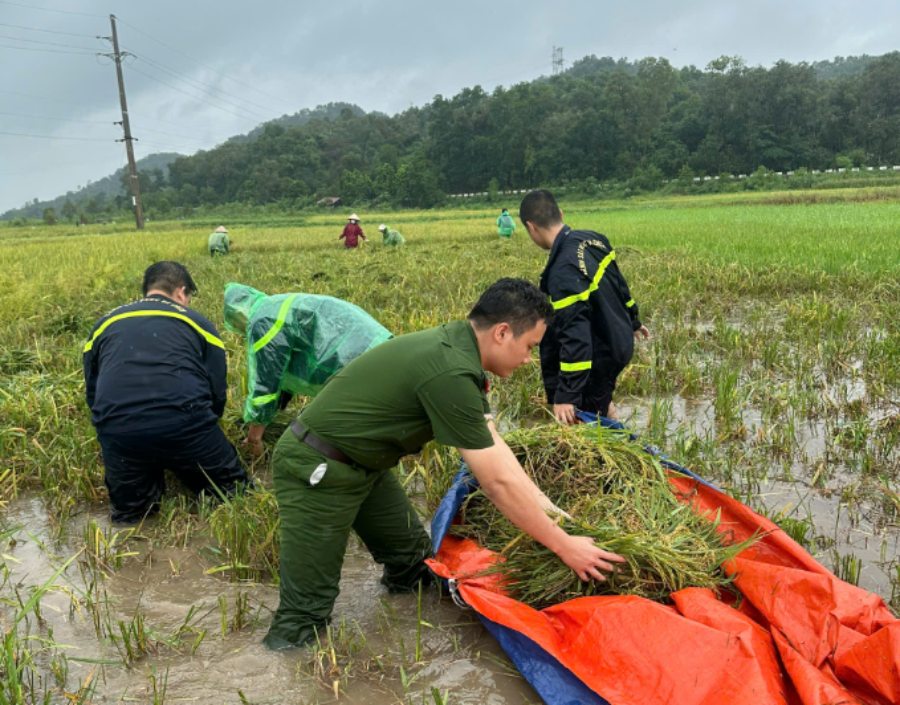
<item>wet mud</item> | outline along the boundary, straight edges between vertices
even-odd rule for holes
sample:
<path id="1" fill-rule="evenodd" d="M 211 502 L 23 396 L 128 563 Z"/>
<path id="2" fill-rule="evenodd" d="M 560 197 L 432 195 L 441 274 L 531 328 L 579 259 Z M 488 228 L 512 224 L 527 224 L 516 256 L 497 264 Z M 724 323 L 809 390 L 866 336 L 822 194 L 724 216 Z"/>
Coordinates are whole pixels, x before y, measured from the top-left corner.
<path id="1" fill-rule="evenodd" d="M 70 683 L 94 682 L 93 703 L 160 703 L 365 703 L 375 705 L 402 703 L 438 703 L 450 693 L 452 702 L 500 705 L 539 702 L 537 695 L 516 671 L 472 613 L 461 609 L 434 587 L 423 592 L 420 617 L 418 595 L 389 595 L 379 582 L 380 569 L 357 542 L 353 541 L 345 563 L 333 627 L 337 637 L 318 648 L 272 653 L 261 644 L 278 599 L 277 588 L 269 585 L 230 583 L 206 572 L 211 565 L 197 546 L 159 548 L 132 537 L 127 548 L 139 552 L 95 586 L 75 562 L 53 582 L 57 585 L 41 598 L 41 620 L 30 619 L 29 634 L 54 641 L 66 656 Z M 49 521 L 38 498 L 13 501 L 5 513 L 3 525 L 18 527 L 12 543 L 2 548 L 10 579 L 0 592 L 0 598 L 11 598 L 15 590 L 23 595 L 52 578 L 57 568 L 77 550 L 79 526 L 70 527 L 71 540 L 55 542 L 46 533 Z M 126 667 L 121 650 L 107 637 L 99 638 L 93 622 L 98 611 L 104 624 L 131 623 L 140 614 L 152 647 Z M 240 603 L 243 607 L 242 627 L 233 629 Z M 108 525 L 104 516 L 93 514 L 92 518 L 101 526 Z M 0 616 L 10 617 L 10 605 L 0 607 Z M 95 610 L 84 603 L 101 603 Z"/>

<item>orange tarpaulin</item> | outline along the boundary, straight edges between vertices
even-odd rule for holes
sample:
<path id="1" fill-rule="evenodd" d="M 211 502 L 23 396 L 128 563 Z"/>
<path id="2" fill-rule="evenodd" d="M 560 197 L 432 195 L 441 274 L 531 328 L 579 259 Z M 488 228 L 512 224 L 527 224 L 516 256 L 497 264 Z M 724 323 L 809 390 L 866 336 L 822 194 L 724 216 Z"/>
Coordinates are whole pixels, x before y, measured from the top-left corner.
<path id="1" fill-rule="evenodd" d="M 482 575 L 483 570 L 498 560 L 497 555 L 469 540 L 446 536 L 430 566 L 439 576 L 454 580 L 462 599 L 485 619 L 521 634 L 600 697 L 612 705 L 852 705 L 900 705 L 900 624 L 880 597 L 836 578 L 777 526 L 739 502 L 694 479 L 672 473 L 670 481 L 676 494 L 700 513 L 720 514 L 719 530 L 738 541 L 760 532 L 762 537 L 725 566 L 741 596 L 737 599 L 721 600 L 709 589 L 689 588 L 671 594 L 671 606 L 632 596 L 581 597 L 538 611 L 505 595 L 499 574 Z M 546 684 L 538 690 L 548 702 Z"/>

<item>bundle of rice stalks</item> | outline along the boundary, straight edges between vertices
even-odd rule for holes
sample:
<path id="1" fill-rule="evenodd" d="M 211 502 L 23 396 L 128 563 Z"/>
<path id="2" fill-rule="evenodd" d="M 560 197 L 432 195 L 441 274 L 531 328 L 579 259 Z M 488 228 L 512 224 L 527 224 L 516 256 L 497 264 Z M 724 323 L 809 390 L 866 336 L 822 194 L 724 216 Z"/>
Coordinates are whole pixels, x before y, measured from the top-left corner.
<path id="1" fill-rule="evenodd" d="M 634 594 L 663 602 L 671 592 L 689 586 L 717 588 L 730 581 L 718 567 L 746 547 L 748 543 L 728 545 L 716 528 L 716 521 L 696 515 L 690 508 L 676 498 L 658 461 L 620 432 L 591 427 L 564 428 L 556 425 L 521 429 L 504 436 L 507 442 L 530 476 L 556 505 L 567 512 L 573 519 L 557 519 L 569 534 L 591 536 L 601 548 L 621 554 L 628 560 L 606 582 L 582 581 L 557 556 L 512 525 L 479 490 L 468 497 L 461 511 L 462 524 L 453 527 L 453 533 L 473 539 L 504 556 L 494 569 L 503 574 L 512 596 L 538 608 L 579 596 L 603 594 Z"/>
<path id="2" fill-rule="evenodd" d="M 220 546 L 212 551 L 222 563 L 216 567 L 209 570 L 214 573 L 226 572 L 235 580 L 256 580 L 267 579 L 278 574 L 279 528 L 277 505 L 274 494 L 264 488 L 256 488 L 224 499 L 209 516 L 210 531 Z"/>

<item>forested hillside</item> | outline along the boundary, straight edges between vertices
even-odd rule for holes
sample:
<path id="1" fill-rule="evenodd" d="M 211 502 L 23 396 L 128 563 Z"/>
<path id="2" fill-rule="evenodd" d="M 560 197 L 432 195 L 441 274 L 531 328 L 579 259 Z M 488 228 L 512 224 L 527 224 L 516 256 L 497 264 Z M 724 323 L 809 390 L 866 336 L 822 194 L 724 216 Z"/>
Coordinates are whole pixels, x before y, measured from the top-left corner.
<path id="1" fill-rule="evenodd" d="M 364 112 L 352 105 L 336 104 L 273 121 L 242 138 L 173 162 L 167 173 L 143 174 L 145 206 L 149 214 L 167 214 L 175 210 L 234 203 L 256 205 L 279 203 L 289 207 L 308 205 L 323 196 L 340 196 L 346 204 L 372 202 L 425 208 L 440 201 L 444 194 L 549 185 L 626 181 L 637 191 L 654 189 L 668 179 L 751 173 L 762 167 L 771 170 L 821 169 L 867 165 L 900 164 L 900 51 L 877 57 L 847 57 L 813 64 L 780 62 L 769 68 L 747 66 L 738 57 L 720 57 L 704 68 L 674 68 L 664 59 L 648 58 L 635 62 L 590 56 L 578 61 L 562 74 L 487 92 L 476 86 L 393 116 Z"/>
<path id="2" fill-rule="evenodd" d="M 674 69 L 666 60 L 649 58 L 633 63 L 588 57 L 576 63 L 564 74 L 486 93 L 478 86 L 391 117 L 380 114 L 355 114 L 347 108 L 337 120 L 314 120 L 295 128 L 268 125 L 255 141 L 223 147 L 172 163 L 168 186 L 156 196 L 166 203 L 190 204 L 239 202 L 257 203 L 339 194 L 346 202 L 384 198 L 400 205 L 427 206 L 437 201 L 441 194 L 487 189 L 492 183 L 500 189 L 587 179 L 631 179 L 637 175 L 649 183 L 683 174 L 751 173 L 761 166 L 774 170 L 823 169 L 844 164 L 900 164 L 900 52 L 866 60 L 837 59 L 831 67 L 780 62 L 770 68 L 746 67 L 739 58 L 721 57 L 705 69 Z"/>

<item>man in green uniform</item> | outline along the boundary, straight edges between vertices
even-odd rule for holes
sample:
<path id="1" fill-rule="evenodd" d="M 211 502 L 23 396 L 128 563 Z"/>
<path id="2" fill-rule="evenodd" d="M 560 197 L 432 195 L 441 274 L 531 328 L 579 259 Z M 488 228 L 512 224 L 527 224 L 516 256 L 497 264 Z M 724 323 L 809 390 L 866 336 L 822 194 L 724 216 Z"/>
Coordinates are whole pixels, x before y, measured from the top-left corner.
<path id="1" fill-rule="evenodd" d="M 486 370 L 504 378 L 531 359 L 532 349 L 539 344 L 552 310 L 541 291 L 524 280 L 501 279 L 486 290 L 465 320 L 394 338 L 365 353 L 336 374 L 279 440 L 273 455 L 273 479 L 281 520 L 280 603 L 264 642 L 270 649 L 285 649 L 311 643 L 328 622 L 338 593 L 342 563 L 350 531 L 355 531 L 375 559 L 384 566 L 382 581 L 390 591 L 414 590 L 419 582 L 430 578 L 423 560 L 430 554 L 430 541 L 392 469 L 403 455 L 415 453 L 430 440 L 457 447 L 486 494 L 513 523 L 554 552 L 584 580 L 599 579 L 623 558 L 598 548 L 589 537 L 567 535 L 547 514 L 559 511 L 531 481 L 494 427 L 486 395 Z"/>
<path id="2" fill-rule="evenodd" d="M 213 233 L 211 233 L 208 239 L 208 248 L 211 256 L 228 254 L 230 250 L 230 242 L 227 229 L 223 226 L 218 226 Z"/>

